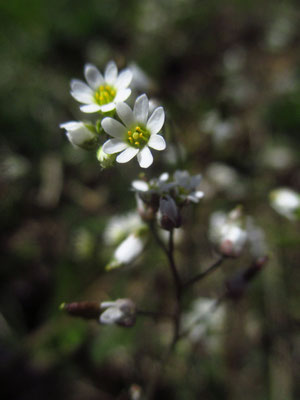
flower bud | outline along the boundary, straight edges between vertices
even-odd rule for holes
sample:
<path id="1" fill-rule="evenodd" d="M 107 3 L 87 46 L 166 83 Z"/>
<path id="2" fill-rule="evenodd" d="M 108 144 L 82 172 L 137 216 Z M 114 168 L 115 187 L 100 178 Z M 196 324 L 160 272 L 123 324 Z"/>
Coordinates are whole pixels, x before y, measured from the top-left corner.
<path id="1" fill-rule="evenodd" d="M 97 158 L 100 163 L 101 167 L 104 169 L 108 168 L 114 165 L 116 157 L 116 155 L 114 154 L 108 154 L 103 151 L 103 146 L 100 146 L 97 152 Z"/>
<path id="2" fill-rule="evenodd" d="M 171 196 L 167 195 L 160 199 L 159 214 L 159 221 L 162 228 L 166 230 L 171 230 L 175 228 L 177 228 L 181 226 L 181 218 L 178 207 L 177 206 L 174 200 Z"/>
<path id="3" fill-rule="evenodd" d="M 263 266 L 268 262 L 268 256 L 263 256 L 253 262 L 251 266 L 244 270 L 239 272 L 226 282 L 227 296 L 233 299 L 239 299 L 243 295 L 249 284 L 257 274 L 261 271 Z"/>
<path id="4" fill-rule="evenodd" d="M 98 136 L 94 131 L 93 126 L 86 124 L 82 122 L 71 121 L 66 123 L 60 124 L 60 128 L 66 129 L 66 135 L 71 143 L 76 147 L 82 148 L 86 150 L 92 150 L 96 148 L 98 144 Z"/>
<path id="5" fill-rule="evenodd" d="M 88 301 L 81 301 L 83 302 L 62 303 L 60 307 L 60 309 L 68 313 L 69 315 L 83 318 L 88 319 L 98 319 L 101 311 L 100 306 L 98 302 Z"/>
<path id="6" fill-rule="evenodd" d="M 135 324 L 136 316 L 136 308 L 134 303 L 129 299 L 117 299 L 119 300 L 108 302 L 103 302 L 100 304 L 100 308 L 105 310 L 100 316 L 99 321 L 103 324 L 109 325 L 116 324 L 125 327 L 130 327 Z"/>

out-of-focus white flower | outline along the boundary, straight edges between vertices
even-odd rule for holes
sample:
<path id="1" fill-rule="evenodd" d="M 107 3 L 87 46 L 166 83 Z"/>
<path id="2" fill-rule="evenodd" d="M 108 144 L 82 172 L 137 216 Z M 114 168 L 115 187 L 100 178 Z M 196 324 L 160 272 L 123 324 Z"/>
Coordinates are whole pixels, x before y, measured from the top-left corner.
<path id="1" fill-rule="evenodd" d="M 277 19 L 273 19 L 272 23 L 266 37 L 266 43 L 267 47 L 271 50 L 279 50 L 287 46 L 296 31 L 295 16 L 288 12 L 292 10 L 284 10 L 285 12 L 280 15 Z"/>
<path id="2" fill-rule="evenodd" d="M 209 344 L 216 344 L 215 338 L 222 332 L 223 324 L 224 324 L 225 310 L 223 306 L 218 306 L 217 310 L 214 305 L 216 305 L 215 300 L 207 298 L 198 298 L 193 302 L 191 310 L 185 314 L 184 313 L 182 321 L 183 327 L 183 331 L 189 330 L 189 338 L 192 342 L 196 342 L 200 340 L 205 340 Z"/>
<path id="3" fill-rule="evenodd" d="M 244 48 L 236 46 L 236 47 L 231 48 L 224 53 L 223 62 L 226 72 L 231 73 L 236 73 L 242 70 L 246 62 L 246 52 Z"/>
<path id="4" fill-rule="evenodd" d="M 120 153 L 115 160 L 119 163 L 125 163 L 129 161 L 136 155 L 141 168 L 147 168 L 153 163 L 153 157 L 149 148 L 161 151 L 166 148 L 166 144 L 164 138 L 158 134 L 164 124 L 165 116 L 163 107 L 157 107 L 148 119 L 149 109 L 149 102 L 147 97 L 144 93 L 136 99 L 133 111 L 126 103 L 118 103 L 116 107 L 117 113 L 124 125 L 112 118 L 104 118 L 101 123 L 104 130 L 113 138 L 105 142 L 103 146 L 103 151 L 110 154 Z"/>
<path id="5" fill-rule="evenodd" d="M 139 216 L 136 212 L 130 212 L 123 215 L 118 215 L 111 218 L 108 223 L 104 231 L 103 236 L 104 242 L 108 245 L 115 245 L 121 241 L 127 236 L 134 231 L 136 231 L 143 227 L 144 225 Z"/>
<path id="6" fill-rule="evenodd" d="M 87 84 L 80 80 L 74 79 L 71 82 L 71 95 L 79 102 L 85 104 L 80 107 L 81 111 L 88 113 L 92 113 L 100 111 L 104 113 L 114 110 L 117 102 L 123 102 L 130 96 L 131 91 L 128 87 L 132 78 L 132 72 L 128 69 L 124 69 L 118 75 L 118 69 L 114 61 L 110 61 L 107 65 L 103 76 L 95 66 L 91 64 L 86 64 L 84 67 L 84 74 L 88 84 Z"/>
<path id="7" fill-rule="evenodd" d="M 129 68 L 132 73 L 132 78 L 131 87 L 134 89 L 141 91 L 148 91 L 153 85 L 153 83 L 147 74 L 135 63 L 129 63 Z"/>
<path id="8" fill-rule="evenodd" d="M 270 194 L 270 199 L 271 205 L 278 213 L 287 218 L 291 220 L 296 220 L 300 215 L 300 194 L 288 188 L 278 188 L 280 189 L 273 190 Z"/>
<path id="9" fill-rule="evenodd" d="M 245 222 L 241 212 L 241 210 L 238 206 L 236 209 L 232 210 L 229 214 L 219 211 L 213 213 L 210 218 L 209 231 L 209 235 L 210 239 L 216 246 L 219 252 L 226 256 L 235 257 L 239 256 L 243 249 L 248 237 L 246 229 L 244 226 Z"/>
<path id="10" fill-rule="evenodd" d="M 211 195 L 214 195 L 217 191 L 222 191 L 226 192 L 227 196 L 232 199 L 238 199 L 242 197 L 245 193 L 245 185 L 241 178 L 236 170 L 228 165 L 221 163 L 217 162 L 210 164 L 206 171 L 207 182 L 211 191 Z"/>
<path id="11" fill-rule="evenodd" d="M 16 180 L 22 177 L 27 174 L 30 169 L 30 164 L 28 160 L 24 157 L 18 154 L 13 154 L 9 149 L 3 148 L 0 151 L 0 164 L 1 174 L 2 178 L 12 181 Z"/>
<path id="12" fill-rule="evenodd" d="M 101 324 L 111 325 L 115 324 L 120 325 L 125 327 L 129 327 L 134 325 L 136 318 L 136 308 L 134 303 L 129 299 L 117 299 L 119 300 L 103 302 L 100 304 L 100 308 L 105 311 L 101 314 L 99 320 Z"/>
<path id="13" fill-rule="evenodd" d="M 292 149 L 286 146 L 280 145 L 275 146 L 269 145 L 271 146 L 267 146 L 266 151 L 262 155 L 262 160 L 263 164 L 272 169 L 277 171 L 281 171 L 291 167 L 295 164 L 295 155 Z"/>
<path id="14" fill-rule="evenodd" d="M 238 125 L 237 121 L 232 119 L 228 120 L 222 120 L 220 117 L 218 111 L 212 110 L 205 115 L 202 120 L 200 124 L 200 128 L 206 133 L 211 134 L 213 139 L 216 144 L 221 144 L 233 137 L 237 129 Z"/>
<path id="15" fill-rule="evenodd" d="M 252 217 L 247 217 L 246 224 L 246 228 L 248 237 L 249 249 L 251 254 L 255 259 L 259 259 L 259 258 L 264 256 L 269 253 L 268 252 L 266 240 L 265 235 L 263 229 L 256 225 Z"/>
<path id="16" fill-rule="evenodd" d="M 133 262 L 142 252 L 144 248 L 145 244 L 145 239 L 144 235 L 137 233 L 132 233 L 123 241 L 122 241 L 115 251 L 112 259 L 106 267 L 106 270 L 109 270 L 121 267 L 122 266 L 127 265 Z"/>
<path id="17" fill-rule="evenodd" d="M 69 140 L 75 147 L 79 147 L 87 150 L 94 149 L 98 142 L 98 138 L 96 134 L 89 125 L 79 121 L 80 122 L 74 121 L 64 123 L 60 124 L 60 128 L 66 129 L 66 135 Z"/>
<path id="18" fill-rule="evenodd" d="M 178 195 L 183 202 L 187 200 L 196 203 L 198 203 L 200 199 L 204 197 L 204 192 L 197 190 L 202 178 L 200 174 L 195 175 L 191 175 L 186 171 L 181 171 L 177 170 L 173 175 L 173 179 L 177 189 Z"/>

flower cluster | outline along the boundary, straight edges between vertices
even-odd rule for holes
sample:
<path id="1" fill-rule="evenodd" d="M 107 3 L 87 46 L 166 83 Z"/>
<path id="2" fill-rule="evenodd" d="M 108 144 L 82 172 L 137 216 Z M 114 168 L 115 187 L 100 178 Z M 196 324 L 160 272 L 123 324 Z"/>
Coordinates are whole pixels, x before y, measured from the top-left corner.
<path id="1" fill-rule="evenodd" d="M 198 203 L 205 193 L 197 189 L 202 179 L 200 174 L 192 176 L 186 171 L 181 171 L 177 170 L 171 177 L 168 173 L 161 174 L 158 178 L 154 178 L 147 182 L 143 180 L 134 180 L 132 183 L 132 188 L 136 193 L 139 213 L 143 219 L 148 220 L 155 217 L 157 212 L 163 228 L 168 230 L 173 228 L 177 228 L 181 225 L 180 210 L 182 207 L 190 203 Z"/>
<path id="2" fill-rule="evenodd" d="M 126 163 L 136 156 L 141 168 L 148 168 L 153 162 L 153 157 L 150 148 L 160 151 L 166 148 L 165 140 L 159 133 L 164 125 L 165 115 L 163 107 L 152 107 L 145 93 L 135 100 L 133 110 L 125 102 L 131 94 L 130 86 L 134 70 L 125 69 L 118 73 L 118 68 L 112 60 L 106 65 L 104 76 L 93 64 L 86 64 L 84 68 L 84 75 L 87 83 L 77 79 L 71 80 L 71 96 L 81 104 L 80 110 L 85 113 L 97 113 L 98 119 L 94 122 L 70 121 L 59 126 L 64 129 L 69 140 L 74 146 L 89 150 L 97 150 L 97 157 L 102 169 L 113 165 L 115 161 L 119 163 Z M 118 119 L 112 118 L 117 115 Z"/>

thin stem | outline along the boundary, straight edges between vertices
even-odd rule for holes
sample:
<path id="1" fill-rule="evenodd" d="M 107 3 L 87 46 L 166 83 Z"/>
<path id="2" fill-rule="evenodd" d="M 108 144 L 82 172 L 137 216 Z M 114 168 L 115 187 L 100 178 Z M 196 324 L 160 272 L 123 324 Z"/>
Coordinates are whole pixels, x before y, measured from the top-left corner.
<path id="1" fill-rule="evenodd" d="M 177 301 L 180 301 L 181 295 L 181 282 L 175 262 L 174 257 L 174 239 L 173 230 L 171 230 L 169 236 L 169 245 L 168 256 L 170 268 L 173 277 L 174 285 L 175 283 Z"/>
<path id="2" fill-rule="evenodd" d="M 224 256 L 220 256 L 220 258 L 215 261 L 211 266 L 204 271 L 198 274 L 194 277 L 190 279 L 186 282 L 183 284 L 183 288 L 189 287 L 190 286 L 199 281 L 203 279 L 208 275 L 214 271 L 222 264 L 225 259 L 225 257 Z"/>
<path id="3" fill-rule="evenodd" d="M 169 358 L 179 338 L 180 330 L 181 306 L 182 289 L 182 285 L 181 281 L 176 265 L 174 257 L 174 241 L 173 230 L 171 230 L 169 236 L 168 246 L 167 248 L 158 235 L 154 225 L 150 223 L 150 228 L 158 244 L 162 249 L 168 258 L 171 275 L 172 276 L 175 288 L 175 292 L 176 306 L 174 314 L 172 317 L 173 321 L 173 336 L 165 355 L 162 359 L 160 364 L 156 371 L 148 389 L 147 398 L 148 400 L 152 399 L 157 385 L 162 373 Z"/>

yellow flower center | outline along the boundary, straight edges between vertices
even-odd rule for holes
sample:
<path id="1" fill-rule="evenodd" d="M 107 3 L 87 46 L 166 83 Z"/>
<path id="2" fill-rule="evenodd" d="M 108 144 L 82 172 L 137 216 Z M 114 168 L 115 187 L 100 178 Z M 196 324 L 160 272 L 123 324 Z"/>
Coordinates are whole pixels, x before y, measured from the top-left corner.
<path id="1" fill-rule="evenodd" d="M 96 91 L 94 95 L 95 101 L 96 99 L 97 104 L 102 105 L 108 104 L 109 103 L 113 101 L 116 95 L 116 90 L 112 87 L 109 85 L 101 85 Z"/>
<path id="2" fill-rule="evenodd" d="M 127 137 L 126 139 L 129 145 L 135 148 L 139 148 L 140 149 L 144 147 L 148 142 L 150 137 L 150 133 L 149 132 L 146 128 L 139 126 L 135 126 L 135 127 L 127 132 Z"/>

